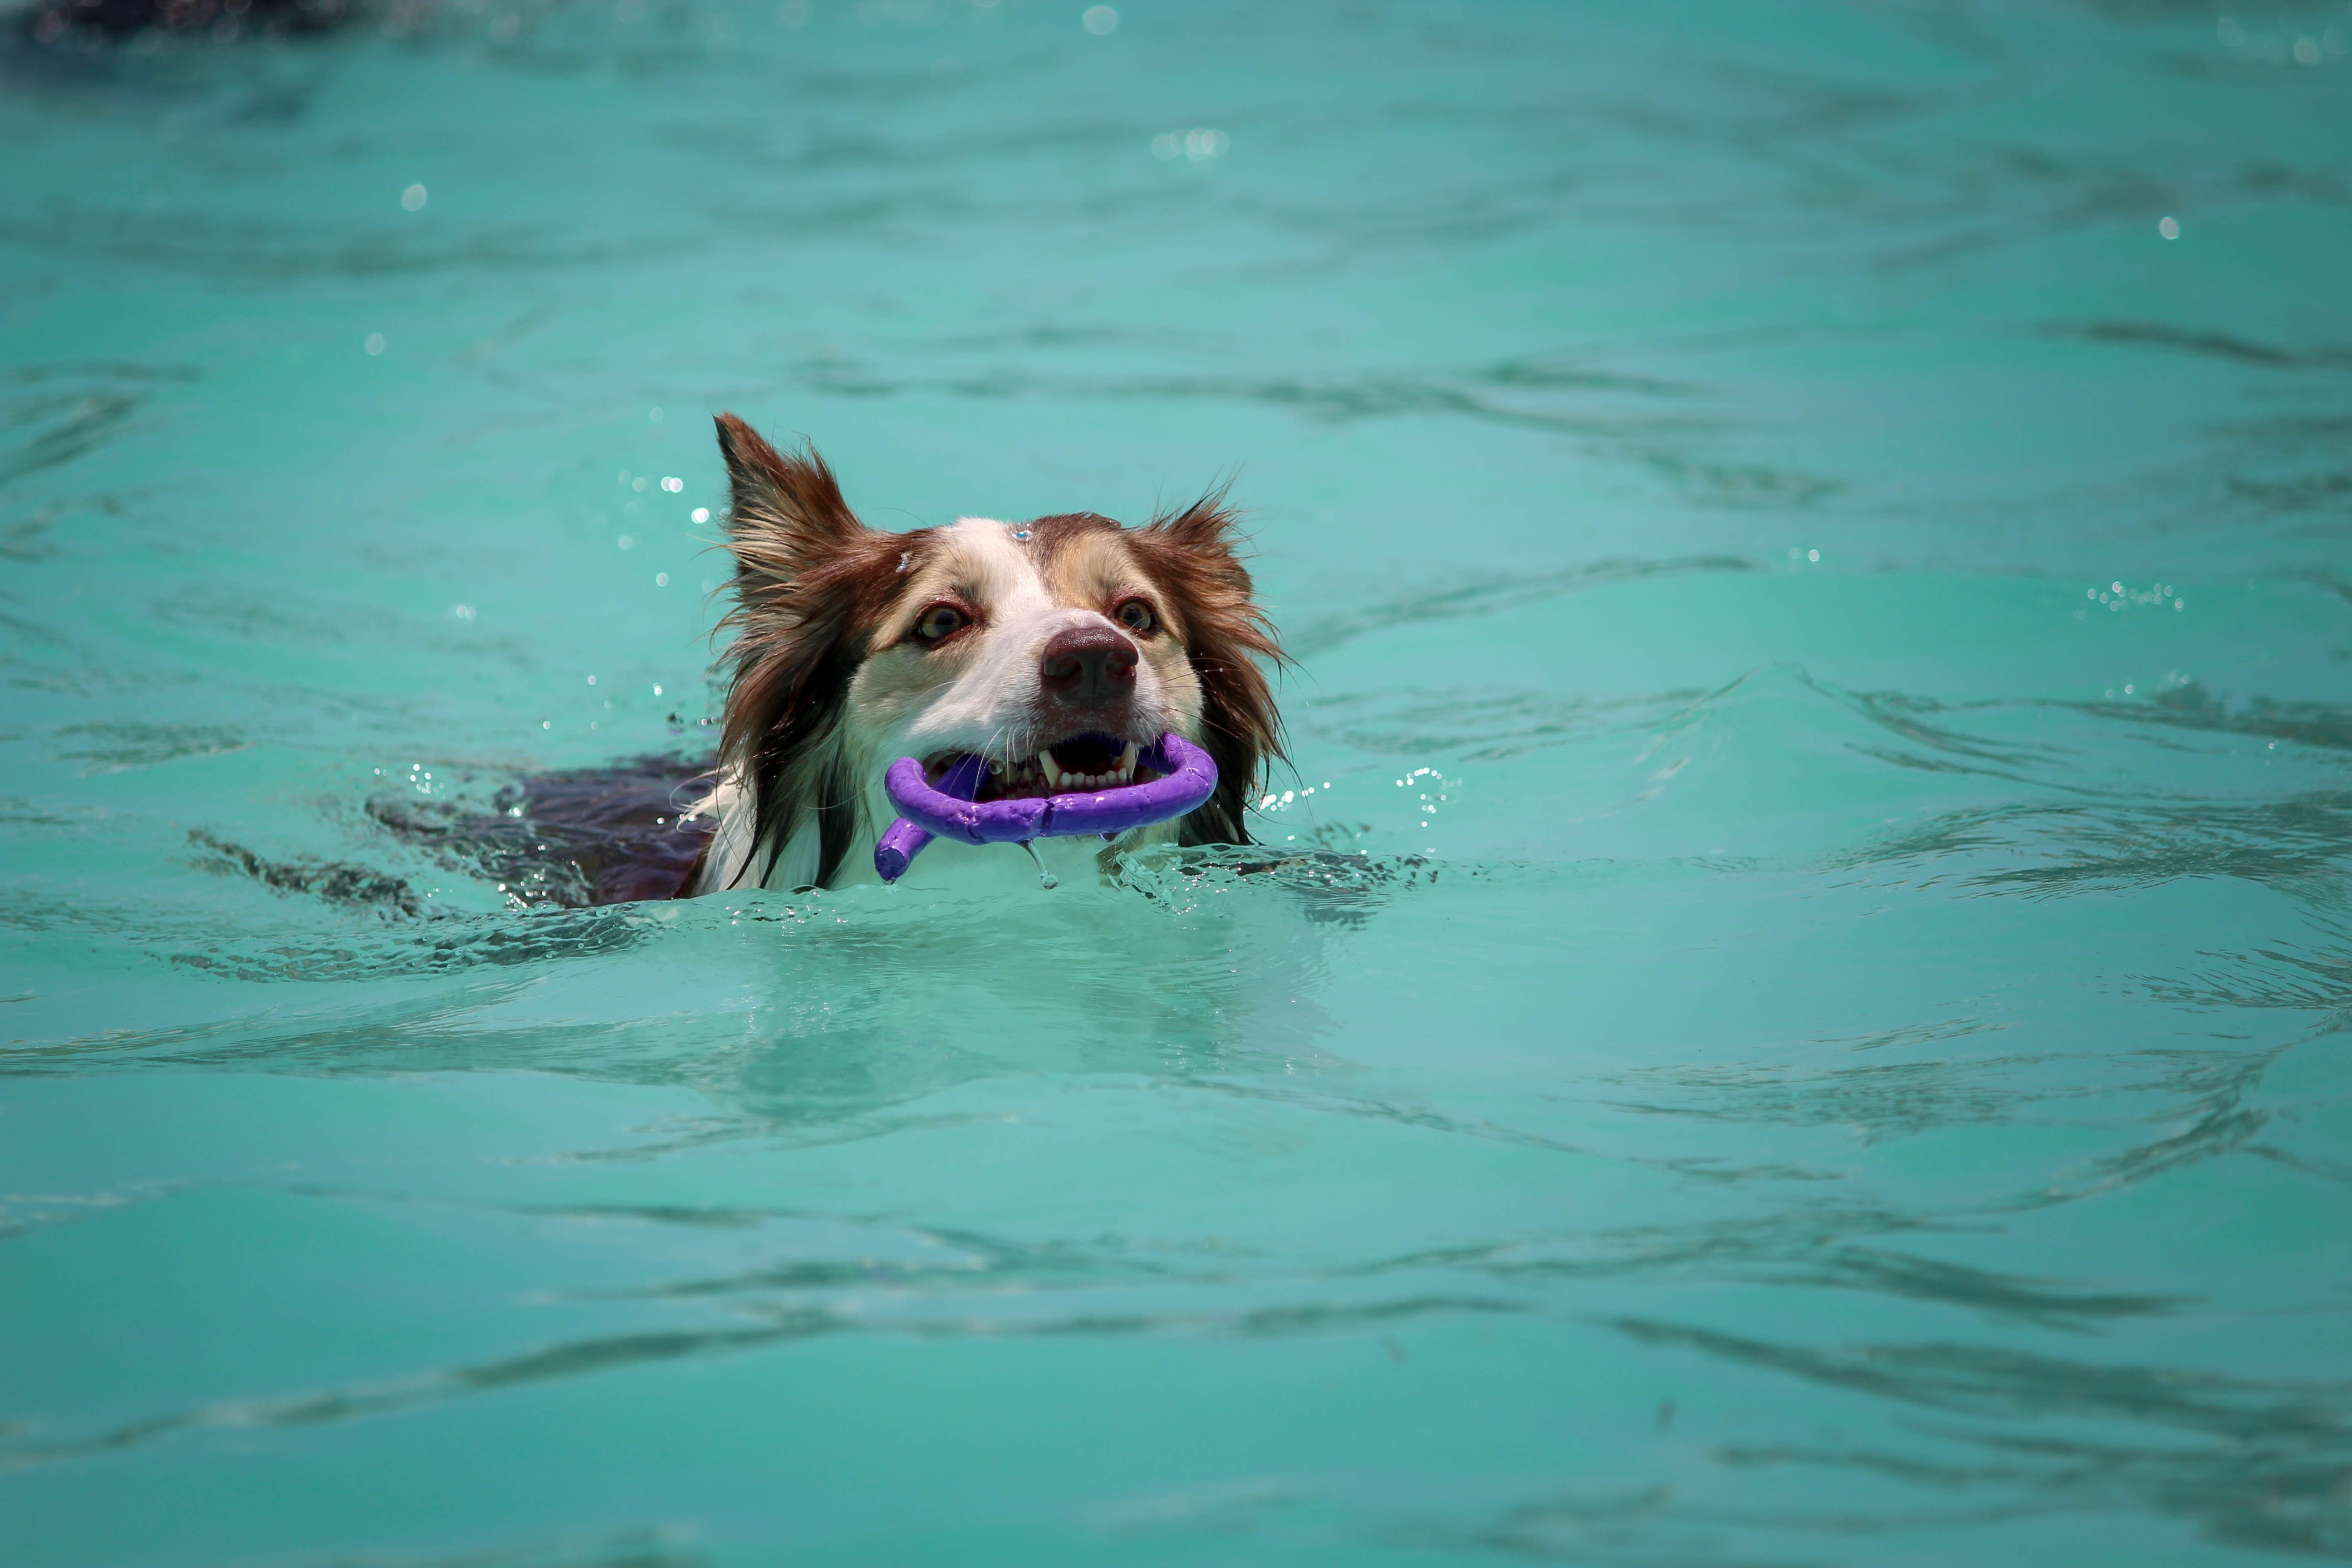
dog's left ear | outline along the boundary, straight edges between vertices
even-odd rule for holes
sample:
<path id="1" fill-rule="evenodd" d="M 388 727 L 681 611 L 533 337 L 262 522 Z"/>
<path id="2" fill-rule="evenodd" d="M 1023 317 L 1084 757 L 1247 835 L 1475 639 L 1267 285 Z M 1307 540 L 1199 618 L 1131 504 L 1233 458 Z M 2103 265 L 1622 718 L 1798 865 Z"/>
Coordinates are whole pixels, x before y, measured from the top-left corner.
<path id="1" fill-rule="evenodd" d="M 812 447 L 788 456 L 781 454 L 745 422 L 730 413 L 716 416 L 718 441 L 730 475 L 731 500 L 728 527 L 730 546 L 744 577 L 766 582 L 739 582 L 739 588 L 751 593 L 766 584 L 785 585 L 866 542 L 872 533 L 849 510 L 829 468 Z"/>
<path id="2" fill-rule="evenodd" d="M 1203 693 L 1201 742 L 1218 764 L 1219 784 L 1210 801 L 1184 818 L 1180 835 L 1181 844 L 1249 843 L 1244 814 L 1268 763 L 1284 756 L 1281 726 L 1264 667 L 1286 662 L 1276 634 L 1254 597 L 1254 584 L 1237 552 L 1238 518 L 1224 506 L 1222 489 L 1203 498 L 1181 513 L 1157 519 L 1130 536 L 1156 581 L 1176 599 L 1186 635 L 1186 654 Z"/>

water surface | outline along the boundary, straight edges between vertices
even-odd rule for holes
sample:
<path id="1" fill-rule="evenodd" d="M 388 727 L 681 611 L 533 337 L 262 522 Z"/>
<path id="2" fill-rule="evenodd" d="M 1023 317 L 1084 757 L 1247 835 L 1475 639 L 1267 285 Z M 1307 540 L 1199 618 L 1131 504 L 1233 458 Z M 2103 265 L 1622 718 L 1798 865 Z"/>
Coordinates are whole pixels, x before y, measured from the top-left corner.
<path id="1" fill-rule="evenodd" d="M 2226 16 L 2191 6 L 1128 5 L 1100 35 L 1069 4 L 487 4 L 303 44 L 7 54 L 0 112 L 0 1556 L 19 1564 L 597 1568 L 787 1563 L 2238 1563 L 2352 1555 L 2352 75 L 2342 6 Z M 1295 665 L 1281 686 L 1294 752 L 1255 829 L 1297 857 L 1276 872 L 1169 855 L 1013 899 L 859 889 L 593 910 L 541 907 L 382 823 L 371 802 L 480 804 L 529 773 L 708 746 L 717 409 L 814 439 L 877 526 L 1093 508 L 1133 521 L 1232 477 Z"/>

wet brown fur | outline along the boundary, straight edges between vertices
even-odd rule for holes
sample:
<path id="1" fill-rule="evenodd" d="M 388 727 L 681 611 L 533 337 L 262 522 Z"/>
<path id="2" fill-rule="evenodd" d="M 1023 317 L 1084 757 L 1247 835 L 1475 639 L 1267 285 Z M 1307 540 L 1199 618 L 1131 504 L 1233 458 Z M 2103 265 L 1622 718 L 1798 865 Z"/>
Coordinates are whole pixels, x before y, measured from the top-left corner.
<path id="1" fill-rule="evenodd" d="M 812 812 L 820 826 L 819 885 L 829 884 L 861 831 L 863 789 L 835 745 L 849 686 L 874 629 L 894 603 L 900 554 L 928 549 L 927 538 L 871 531 L 851 513 L 829 468 L 811 448 L 786 458 L 731 413 L 717 418 L 719 442 L 731 479 L 729 542 L 738 563 L 733 586 L 737 603 L 719 626 L 737 629 L 720 751 L 721 766 L 752 784 L 757 812 L 752 860 L 766 857 L 758 882 Z M 752 868 L 730 868 L 726 886 L 739 885 Z"/>
<path id="2" fill-rule="evenodd" d="M 1286 758 L 1277 712 L 1262 661 L 1277 667 L 1285 660 L 1274 630 L 1254 598 L 1254 582 L 1236 553 L 1237 521 L 1219 489 L 1173 516 L 1162 514 L 1144 528 L 1128 532 L 1129 545 L 1179 610 L 1189 660 L 1203 691 L 1200 742 L 1217 763 L 1220 783 L 1211 800 L 1183 819 L 1181 844 L 1249 843 L 1244 814 L 1268 763 Z"/>
<path id="3" fill-rule="evenodd" d="M 763 858 L 759 882 L 812 813 L 819 826 L 818 885 L 829 885 L 863 832 L 864 786 L 838 742 L 852 680 L 901 591 L 903 557 L 908 575 L 939 546 L 935 530 L 894 534 L 866 528 L 847 508 L 834 476 L 813 449 L 781 455 L 739 417 L 724 413 L 716 423 L 732 488 L 728 542 L 736 558 L 735 606 L 719 625 L 735 629 L 720 763 L 753 787 L 757 816 L 751 862 Z M 1162 595 L 1202 693 L 1200 742 L 1219 765 L 1218 791 L 1180 825 L 1180 844 L 1249 843 L 1244 814 L 1266 763 L 1284 755 L 1278 718 L 1261 660 L 1278 665 L 1284 658 L 1235 551 L 1236 521 L 1219 492 L 1133 531 L 1096 513 L 1056 514 L 1029 523 L 1042 564 L 1079 535 L 1117 532 Z M 730 868 L 726 886 L 740 885 L 753 868 Z"/>

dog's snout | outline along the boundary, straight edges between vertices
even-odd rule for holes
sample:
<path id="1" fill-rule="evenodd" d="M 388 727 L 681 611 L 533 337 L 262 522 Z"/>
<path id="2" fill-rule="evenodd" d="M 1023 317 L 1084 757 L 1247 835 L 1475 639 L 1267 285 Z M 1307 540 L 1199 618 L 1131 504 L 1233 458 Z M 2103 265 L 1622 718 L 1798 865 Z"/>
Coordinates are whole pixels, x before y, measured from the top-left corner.
<path id="1" fill-rule="evenodd" d="M 1067 628 L 1049 639 L 1040 657 L 1040 679 L 1045 691 L 1058 700 L 1070 704 L 1097 704 L 1128 697 L 1135 686 L 1139 652 L 1132 641 L 1106 624 Z"/>

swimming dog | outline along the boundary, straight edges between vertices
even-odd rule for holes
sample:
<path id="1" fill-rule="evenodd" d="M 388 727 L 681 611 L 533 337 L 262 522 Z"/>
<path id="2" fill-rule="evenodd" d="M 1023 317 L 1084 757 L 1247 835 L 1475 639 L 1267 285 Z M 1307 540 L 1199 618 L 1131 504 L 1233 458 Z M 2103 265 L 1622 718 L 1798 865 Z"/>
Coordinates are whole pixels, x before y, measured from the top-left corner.
<path id="1" fill-rule="evenodd" d="M 986 759 L 982 802 L 1141 783 L 1138 753 L 1171 731 L 1206 750 L 1218 766 L 1215 794 L 1184 817 L 1103 840 L 1042 839 L 1064 863 L 1156 842 L 1247 844 L 1245 807 L 1283 742 L 1265 669 L 1283 657 L 1236 551 L 1235 520 L 1218 493 L 1137 528 L 1087 511 L 1009 522 L 977 517 L 902 533 L 869 529 L 848 509 L 833 474 L 813 448 L 782 453 L 731 413 L 716 419 L 731 491 L 726 542 L 735 560 L 731 608 L 719 626 L 733 633 L 716 787 L 695 810 L 716 832 L 681 890 L 686 897 L 751 886 L 798 889 L 875 879 L 874 843 L 897 815 L 882 787 L 884 771 L 899 756 L 917 757 L 934 782 L 964 755 Z M 935 875 L 979 858 L 1026 872 L 1011 847 L 941 844 L 923 863 Z"/>

